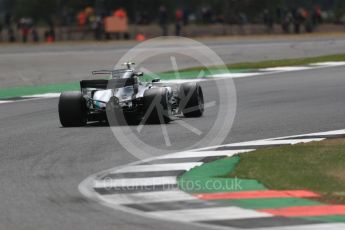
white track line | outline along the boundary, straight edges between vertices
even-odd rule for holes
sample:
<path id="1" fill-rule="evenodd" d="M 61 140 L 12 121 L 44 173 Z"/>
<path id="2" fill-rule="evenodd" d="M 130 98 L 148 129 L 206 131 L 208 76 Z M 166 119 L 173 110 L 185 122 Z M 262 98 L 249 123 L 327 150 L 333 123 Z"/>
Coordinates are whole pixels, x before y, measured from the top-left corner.
<path id="1" fill-rule="evenodd" d="M 229 147 L 238 147 L 240 148 L 242 146 L 247 148 L 253 146 L 253 148 L 259 146 L 265 146 L 265 145 L 274 147 L 274 145 L 287 145 L 291 144 L 292 145 L 300 143 L 305 143 L 315 141 L 319 141 L 324 139 L 326 138 L 314 138 L 302 139 L 298 139 L 298 136 L 289 136 L 285 137 L 278 137 L 280 138 L 258 140 L 245 142 L 233 143 L 225 145 L 222 145 L 209 147 L 193 150 L 190 151 L 200 151 L 211 150 L 211 151 L 216 148 Z M 281 140 L 281 139 L 289 138 L 289 140 Z M 317 135 L 315 134 L 310 134 L 310 136 Z M 299 135 L 302 136 L 308 136 L 306 135 Z M 297 139 L 292 139 L 292 138 L 296 138 Z"/>
<path id="2" fill-rule="evenodd" d="M 6 101 L 0 100 L 0 104 L 4 104 L 14 102 L 12 101 Z"/>
<path id="3" fill-rule="evenodd" d="M 240 78 L 256 76 L 261 75 L 268 74 L 264 72 L 253 72 L 251 73 L 230 73 L 218 74 L 209 76 L 207 77 L 216 78 Z"/>
<path id="4" fill-rule="evenodd" d="M 33 95 L 23 96 L 23 98 L 56 98 L 60 96 L 60 93 L 48 93 L 44 94 L 39 94 Z"/>
<path id="5" fill-rule="evenodd" d="M 191 151 L 187 152 L 183 152 L 165 155 L 157 158 L 158 159 L 172 159 L 181 158 L 200 157 L 204 157 L 223 156 L 232 156 L 236 154 L 248 152 L 256 150 L 254 149 L 248 149 L 246 150 L 230 150 L 212 151 L 199 151 L 193 152 Z"/>
<path id="6" fill-rule="evenodd" d="M 131 172 L 149 172 L 166 171 L 185 170 L 190 170 L 190 169 L 200 165 L 203 163 L 201 162 L 195 162 L 191 163 L 184 163 L 168 164 L 164 164 L 144 165 L 135 165 L 123 168 L 116 171 L 117 173 L 122 172 L 120 173 Z"/>
<path id="7" fill-rule="evenodd" d="M 289 66 L 285 67 L 281 67 L 265 68 L 261 70 L 272 72 L 286 72 L 299 71 L 310 70 L 315 68 L 316 67 L 300 66 Z"/>
<path id="8" fill-rule="evenodd" d="M 246 73 L 230 73 L 220 74 L 209 76 L 210 77 L 214 77 L 215 79 L 220 78 L 243 78 L 256 76 L 263 75 L 268 75 L 284 73 L 291 72 L 295 72 L 307 70 L 312 70 L 326 68 L 331 67 L 344 66 L 345 62 L 326 62 L 324 63 L 312 63 L 307 66 L 294 66 L 280 67 L 268 68 L 260 69 L 258 70 L 262 72 Z"/>
<path id="9" fill-rule="evenodd" d="M 231 144 L 205 148 L 206 149 L 203 151 L 199 151 L 193 150 L 186 152 L 182 152 L 170 154 L 155 158 L 156 159 L 165 159 L 178 158 L 199 157 L 222 156 L 232 156 L 236 154 L 244 153 L 248 152 L 255 151 L 255 149 L 235 150 L 227 150 L 209 151 L 205 151 L 208 149 L 223 147 L 239 146 L 258 146 L 286 144 L 291 144 L 306 143 L 316 141 L 320 141 L 324 139 L 325 138 L 308 138 L 306 139 L 302 139 L 280 140 L 276 140 L 272 139 L 268 140 L 253 141 L 237 143 L 233 143 Z M 276 138 L 279 139 L 281 138 Z"/>
<path id="10" fill-rule="evenodd" d="M 99 181 L 95 181 L 94 186 L 94 188 L 104 188 L 119 187 L 123 187 L 144 186 L 148 186 L 153 185 L 151 186 L 160 185 L 164 185 L 177 184 L 177 178 L 173 176 L 171 177 L 161 177 L 141 178 L 134 178 L 116 179 L 112 179 Z"/>
<path id="11" fill-rule="evenodd" d="M 345 62 L 322 62 L 324 63 L 320 62 L 322 63 L 314 63 L 309 65 L 314 66 L 322 66 L 329 67 L 344 66 L 345 64 Z"/>
<path id="12" fill-rule="evenodd" d="M 294 142 L 290 143 L 294 145 L 295 144 L 303 143 L 316 142 L 324 140 L 326 138 L 308 138 L 304 139 L 291 139 L 289 140 Z"/>
<path id="13" fill-rule="evenodd" d="M 191 209 L 180 210 L 166 211 L 162 211 L 150 212 L 150 214 L 156 217 L 169 218 L 170 220 L 187 221 L 185 222 L 202 221 L 222 220 L 226 219 L 228 220 L 235 219 L 241 219 L 256 218 L 271 217 L 272 215 L 266 213 L 256 212 L 258 211 L 244 209 L 237 207 L 216 207 L 218 208 L 213 208 Z"/>
<path id="14" fill-rule="evenodd" d="M 141 193 L 125 194 L 118 194 L 112 195 L 102 196 L 102 200 L 111 204 L 117 205 L 124 204 L 139 204 L 143 203 L 160 202 L 168 202 L 181 201 L 198 200 L 197 198 L 181 191 L 160 191 L 158 192 L 145 192 Z"/>
<path id="15" fill-rule="evenodd" d="M 323 139 L 321 138 L 312 138 L 308 139 L 299 139 L 281 140 L 263 140 L 246 142 L 236 143 L 226 145 L 218 146 L 221 147 L 230 147 L 239 146 L 237 147 L 246 146 L 262 146 L 269 145 L 267 146 L 273 145 L 271 146 L 278 145 L 289 145 L 289 144 L 293 145 L 299 143 L 304 143 L 314 141 L 319 141 Z"/>
<path id="16" fill-rule="evenodd" d="M 304 139 L 290 139 L 294 141 L 300 141 L 296 143 L 294 144 L 303 143 L 316 142 L 321 141 L 326 139 L 324 138 L 308 138 Z"/>
<path id="17" fill-rule="evenodd" d="M 340 135 L 345 134 L 345 129 L 340 129 L 342 130 L 337 130 L 324 132 L 320 132 L 304 134 L 299 135 L 289 136 L 279 137 L 271 139 L 269 140 L 274 140 L 288 138 L 294 138 L 298 139 L 300 137 L 317 136 L 324 136 L 326 137 L 328 135 Z"/>
<path id="18" fill-rule="evenodd" d="M 163 83 L 167 83 L 180 84 L 188 82 L 197 82 L 204 81 L 207 79 L 203 79 L 201 78 L 199 79 L 182 79 L 168 80 L 164 80 L 160 81 Z"/>

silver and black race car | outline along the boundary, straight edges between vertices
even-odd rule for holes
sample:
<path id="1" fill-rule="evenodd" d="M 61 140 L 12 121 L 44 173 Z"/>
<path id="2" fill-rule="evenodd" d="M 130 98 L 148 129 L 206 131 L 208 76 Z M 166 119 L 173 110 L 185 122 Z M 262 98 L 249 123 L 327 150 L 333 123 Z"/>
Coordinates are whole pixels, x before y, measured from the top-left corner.
<path id="1" fill-rule="evenodd" d="M 143 82 L 138 79 L 144 75 L 142 72 L 136 72 L 131 66 L 135 63 L 123 63 L 128 68 L 96 71 L 92 72 L 93 75 L 110 75 L 108 80 L 104 79 L 84 80 L 80 81 L 80 91 L 72 92 L 65 92 L 61 94 L 58 107 L 60 120 L 62 126 L 67 127 L 83 126 L 90 122 L 109 122 L 109 120 L 120 120 L 124 118 L 126 121 L 131 120 L 141 121 L 143 123 L 168 123 L 175 118 L 182 115 L 186 117 L 199 117 L 203 115 L 204 109 L 204 100 L 201 86 L 195 82 L 191 82 L 179 84 L 167 83 L 162 83 L 159 79 L 155 79 L 150 82 Z"/>

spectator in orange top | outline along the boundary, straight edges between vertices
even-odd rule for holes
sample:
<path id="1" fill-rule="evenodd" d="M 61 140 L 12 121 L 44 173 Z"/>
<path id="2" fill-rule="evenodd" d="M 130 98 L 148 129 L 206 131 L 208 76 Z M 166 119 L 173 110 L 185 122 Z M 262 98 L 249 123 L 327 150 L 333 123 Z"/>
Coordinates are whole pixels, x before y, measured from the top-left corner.
<path id="1" fill-rule="evenodd" d="M 126 18 L 127 16 L 127 12 L 122 8 L 118 8 L 120 9 L 115 10 L 113 15 L 116 17 L 121 18 Z"/>
<path id="2" fill-rule="evenodd" d="M 85 26 L 87 19 L 87 14 L 83 11 L 82 11 L 78 13 L 77 17 L 78 21 L 78 25 L 82 27 Z"/>

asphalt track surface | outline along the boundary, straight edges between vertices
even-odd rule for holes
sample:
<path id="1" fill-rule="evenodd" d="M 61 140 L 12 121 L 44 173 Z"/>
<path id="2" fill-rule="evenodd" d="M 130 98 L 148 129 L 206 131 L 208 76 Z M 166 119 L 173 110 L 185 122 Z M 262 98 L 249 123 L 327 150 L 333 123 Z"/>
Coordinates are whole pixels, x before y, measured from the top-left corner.
<path id="1" fill-rule="evenodd" d="M 0 160 L 0 229 L 74 229 L 78 230 L 93 229 L 122 229 L 126 230 L 141 229 L 201 229 L 186 224 L 165 222 L 132 215 L 118 211 L 111 210 L 84 198 L 78 191 L 78 184 L 88 176 L 99 171 L 136 161 L 115 139 L 109 127 L 101 126 L 78 128 L 61 128 L 58 120 L 57 109 L 57 99 L 41 99 L 0 105 L 0 147 L 1 151 Z M 227 143 L 314 132 L 340 129 L 344 128 L 345 100 L 345 80 L 344 75 L 345 67 L 328 68 L 236 79 L 237 101 L 236 117 L 232 128 L 224 143 Z M 168 127 L 169 135 L 181 146 L 188 145 L 191 137 L 190 132 L 173 122 Z M 146 141 L 160 147 L 164 147 L 160 126 L 145 126 Z M 201 130 L 207 130 L 208 124 L 213 121 L 214 110 L 207 110 L 204 117 L 188 120 Z M 214 90 L 214 83 L 203 83 L 205 93 L 210 98 L 215 97 L 218 92 Z"/>
<path id="2" fill-rule="evenodd" d="M 110 42 L 108 43 L 92 43 L 78 44 L 72 43 L 48 45 L 20 45 L 14 46 L 10 45 L 1 47 L 0 52 L 0 88 L 23 86 L 41 85 L 55 83 L 59 83 L 74 82 L 89 77 L 91 71 L 101 69 L 108 69 L 113 67 L 125 53 L 136 45 L 136 43 L 130 42 Z M 215 40 L 205 39 L 200 41 L 216 52 L 222 59 L 226 63 L 233 63 L 250 61 L 273 60 L 278 59 L 307 57 L 341 53 L 345 51 L 345 41 L 343 36 L 319 36 L 305 37 L 301 36 L 300 38 L 290 37 L 277 39 L 273 38 L 246 38 L 233 40 L 224 38 Z M 153 72 L 171 70 L 172 66 L 170 60 L 170 56 L 161 55 L 149 59 L 143 62 L 143 66 Z M 189 57 L 177 56 L 177 63 L 179 68 L 190 67 L 201 64 Z M 151 49 L 146 52 L 150 53 Z"/>
<path id="3" fill-rule="evenodd" d="M 190 229 L 194 229 L 189 225 L 167 223 L 135 216 L 108 209 L 83 198 L 77 188 L 78 184 L 90 174 L 112 167 L 132 162 L 136 159 L 126 152 L 114 138 L 109 127 L 60 128 L 57 115 L 57 99 L 26 101 L 1 105 L 0 122 L 1 127 L 0 142 L 1 155 L 0 222 L 0 229 Z M 345 100 L 345 90 L 344 67 L 315 70 L 239 79 L 235 80 L 238 96 L 237 116 L 230 134 L 226 139 L 226 143 L 329 130 L 344 128 Z M 172 123 L 168 127 L 170 136 L 178 136 L 179 143 L 183 145 L 189 142 L 190 131 L 181 129 L 177 124 Z M 144 131 L 150 133 L 148 141 L 157 142 L 157 146 L 164 145 L 163 141 L 159 142 L 161 134 L 159 126 L 150 126 Z M 206 116 L 197 120 L 196 126 L 201 129 L 213 118 L 206 111 Z M 203 89 L 210 95 L 209 89 L 207 82 Z"/>

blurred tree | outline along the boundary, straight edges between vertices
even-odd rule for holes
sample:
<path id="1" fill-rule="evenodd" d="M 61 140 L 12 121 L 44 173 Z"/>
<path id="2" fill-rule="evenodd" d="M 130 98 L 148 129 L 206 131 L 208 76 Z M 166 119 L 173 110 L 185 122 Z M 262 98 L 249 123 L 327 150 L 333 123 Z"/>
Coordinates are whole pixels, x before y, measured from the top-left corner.
<path id="1" fill-rule="evenodd" d="M 138 17 L 146 17 L 149 22 L 157 20 L 158 10 L 161 5 L 164 5 L 167 9 L 170 21 L 174 20 L 174 11 L 178 8 L 186 8 L 191 12 L 200 15 L 200 11 L 202 7 L 207 6 L 212 8 L 212 14 L 223 16 L 225 22 L 235 22 L 240 12 L 244 13 L 247 17 L 249 21 L 258 21 L 263 11 L 267 9 L 273 12 L 279 7 L 287 9 L 294 8 L 301 6 L 311 9 L 316 4 L 320 4 L 324 10 L 334 8 L 338 14 L 342 14 L 342 8 L 345 0 L 211 0 L 213 1 L 205 0 L 1 0 L 3 3 L 3 12 L 11 12 L 17 17 L 28 16 L 33 18 L 37 21 L 43 20 L 50 21 L 54 18 L 62 17 L 62 11 L 66 9 L 74 14 L 88 6 L 95 7 L 96 11 L 102 14 L 109 14 L 115 9 L 122 7 L 127 11 L 131 22 L 137 22 Z"/>
<path id="2" fill-rule="evenodd" d="M 72 9 L 75 12 L 79 11 L 84 8 L 88 6 L 93 6 L 95 5 L 97 1 L 95 0 L 61 0 L 61 5 L 68 8 Z"/>
<path id="3" fill-rule="evenodd" d="M 336 18 L 338 21 L 342 20 L 342 19 L 345 15 L 345 1 L 343 0 L 337 0 L 336 4 L 335 5 L 335 14 Z"/>

